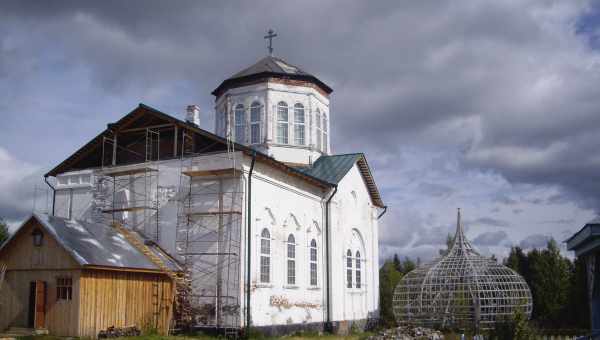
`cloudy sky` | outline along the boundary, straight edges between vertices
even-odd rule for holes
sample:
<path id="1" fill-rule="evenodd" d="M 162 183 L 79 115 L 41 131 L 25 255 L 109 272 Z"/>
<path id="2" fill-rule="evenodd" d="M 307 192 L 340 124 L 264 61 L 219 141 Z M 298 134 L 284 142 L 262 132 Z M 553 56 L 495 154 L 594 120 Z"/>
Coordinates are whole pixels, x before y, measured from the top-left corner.
<path id="1" fill-rule="evenodd" d="M 365 152 L 389 210 L 381 225 L 381 255 L 418 256 L 426 260 L 436 253 L 454 227 L 457 206 L 462 208 L 467 235 L 483 253 L 504 256 L 512 245 L 543 246 L 549 237 L 564 240 L 600 211 L 600 2 L 574 1 L 369 1 L 242 1 L 238 2 L 164 1 L 27 1 L 1 1 L 0 8 L 0 214 L 14 226 L 34 208 L 34 186 L 42 187 L 41 175 L 140 102 L 180 116 L 187 104 L 197 103 L 203 110 L 202 125 L 213 131 L 213 99 L 210 93 L 222 80 L 267 54 L 263 35 L 268 28 L 276 29 L 275 55 L 314 74 L 333 88 L 331 116 L 333 152 Z M 39 191 L 35 203 L 38 208 L 46 203 L 45 193 Z"/>

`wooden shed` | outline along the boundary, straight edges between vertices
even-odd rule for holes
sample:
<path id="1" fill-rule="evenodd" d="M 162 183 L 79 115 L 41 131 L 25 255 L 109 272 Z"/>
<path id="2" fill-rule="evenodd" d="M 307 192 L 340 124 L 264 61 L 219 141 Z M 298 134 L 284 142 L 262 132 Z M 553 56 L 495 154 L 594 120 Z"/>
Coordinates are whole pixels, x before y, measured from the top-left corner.
<path id="1" fill-rule="evenodd" d="M 135 325 L 143 330 L 154 330 L 164 334 L 168 331 L 173 309 L 174 285 L 165 268 L 174 272 L 182 270 L 179 265 L 156 245 L 145 241 L 136 233 L 104 225 L 72 220 L 45 215 L 33 214 L 21 226 L 0 249 L 0 262 L 7 265 L 5 279 L 0 292 L 0 332 L 11 327 L 43 329 L 53 335 L 62 336 L 96 337 L 100 331 L 112 326 L 121 327 Z M 163 263 L 156 263 L 157 259 Z"/>

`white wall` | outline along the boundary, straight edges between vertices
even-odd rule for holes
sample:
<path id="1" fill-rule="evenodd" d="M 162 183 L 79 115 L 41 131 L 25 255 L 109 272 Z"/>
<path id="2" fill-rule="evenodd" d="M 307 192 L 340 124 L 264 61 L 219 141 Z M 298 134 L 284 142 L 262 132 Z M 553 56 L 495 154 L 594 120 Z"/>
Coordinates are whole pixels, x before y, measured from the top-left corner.
<path id="1" fill-rule="evenodd" d="M 329 191 L 318 188 L 261 162 L 257 161 L 252 178 L 252 270 L 251 287 L 252 321 L 255 326 L 294 324 L 326 321 L 325 254 L 325 200 Z M 376 212 L 358 169 L 355 165 L 339 184 L 338 191 L 332 200 L 331 243 L 331 268 L 332 320 L 366 319 L 369 313 L 378 311 L 378 238 Z M 182 198 L 187 184 L 183 183 L 179 191 L 182 165 L 199 170 L 230 168 L 234 162 L 223 154 L 214 154 L 196 158 L 183 164 L 178 160 L 162 161 L 154 165 L 160 169 L 158 178 L 159 196 L 163 196 L 159 211 L 161 235 L 160 244 L 172 254 L 177 254 L 175 245 L 178 208 L 177 201 Z M 348 248 L 362 251 L 362 289 L 346 289 L 345 252 Z M 239 228 L 241 243 L 240 251 L 242 268 L 239 272 L 240 322 L 245 321 L 246 221 L 246 202 L 244 197 Z M 259 279 L 260 249 L 260 234 L 263 228 L 267 228 L 271 236 L 271 279 L 269 283 L 261 283 Z M 89 208 L 93 201 L 92 185 L 85 188 L 73 188 L 73 217 L 94 218 Z M 287 285 L 287 238 L 292 232 L 296 240 L 296 284 L 292 286 Z M 318 284 L 314 287 L 310 285 L 309 244 L 313 237 L 318 243 Z M 242 195 L 246 195 L 247 175 L 251 159 L 237 152 L 235 166 L 242 169 L 245 173 L 242 183 Z M 64 187 L 57 194 L 57 213 L 65 215 L 70 197 L 70 188 Z M 215 202 L 205 202 L 209 205 Z"/>
<path id="2" fill-rule="evenodd" d="M 378 237 L 377 210 L 373 205 L 370 197 L 356 163 L 338 185 L 338 191 L 332 201 L 332 235 L 331 239 L 332 269 L 332 321 L 342 320 L 365 319 L 368 315 L 378 313 L 379 295 L 378 268 Z M 349 248 L 354 256 L 359 249 L 361 256 L 361 289 L 356 288 L 356 266 L 355 259 L 352 260 L 352 288 L 347 288 L 346 281 L 346 253 Z"/>
<path id="3" fill-rule="evenodd" d="M 261 118 L 262 123 L 261 130 L 261 146 L 257 146 L 258 149 L 283 162 L 306 164 L 313 162 L 321 155 L 321 151 L 316 149 L 316 127 L 315 120 L 317 107 L 321 113 L 321 120 L 323 120 L 323 114 L 327 116 L 329 136 L 330 132 L 331 120 L 329 106 L 329 98 L 321 94 L 313 88 L 304 86 L 293 86 L 271 82 L 265 82 L 257 84 L 231 89 L 217 99 L 215 107 L 216 114 L 215 125 L 215 133 L 221 136 L 226 136 L 225 114 L 229 111 L 231 115 L 231 121 L 233 125 L 233 111 L 238 104 L 244 105 L 246 112 L 247 124 L 246 137 L 250 136 L 249 124 L 251 104 L 256 101 L 262 105 Z M 290 123 L 288 130 L 289 139 L 288 144 L 282 145 L 277 143 L 276 133 L 277 105 L 281 101 L 288 103 L 288 118 Z M 293 113 L 295 103 L 303 104 L 305 112 L 305 146 L 295 145 L 294 134 Z M 330 154 L 330 138 L 328 137 L 326 142 L 327 148 L 326 154 Z"/>
<path id="4" fill-rule="evenodd" d="M 251 301 L 252 321 L 254 326 L 278 325 L 320 322 L 325 321 L 324 296 L 325 292 L 324 237 L 324 226 L 323 191 L 303 181 L 285 174 L 261 163 L 256 163 L 252 177 L 252 258 Z M 270 272 L 270 282 L 264 283 L 260 281 L 260 236 L 264 227 L 268 229 L 271 237 Z M 296 283 L 292 285 L 287 284 L 287 240 L 290 233 L 294 235 L 296 243 L 295 252 Z M 309 246 L 312 239 L 317 240 L 318 264 L 317 286 L 310 286 Z"/>

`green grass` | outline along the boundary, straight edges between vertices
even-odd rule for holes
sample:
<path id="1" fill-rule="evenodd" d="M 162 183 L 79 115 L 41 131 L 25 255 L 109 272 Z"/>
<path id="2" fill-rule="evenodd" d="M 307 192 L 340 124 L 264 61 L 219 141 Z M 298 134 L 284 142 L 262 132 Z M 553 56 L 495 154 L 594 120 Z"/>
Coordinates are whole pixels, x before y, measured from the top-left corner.
<path id="1" fill-rule="evenodd" d="M 313 339 L 330 340 L 363 340 L 373 333 L 362 333 L 345 336 L 339 336 L 328 334 L 319 335 L 318 333 L 306 332 L 308 333 L 299 333 L 288 336 L 276 337 L 270 337 L 260 336 L 250 337 L 253 339 L 276 340 L 278 339 L 287 340 Z M 110 340 L 188 340 L 205 340 L 226 339 L 223 337 L 218 337 L 199 334 L 184 336 L 171 336 L 149 335 L 144 335 L 136 337 L 110 338 Z M 67 338 L 45 335 L 43 336 L 32 336 L 20 337 L 17 339 L 28 340 L 64 340 Z"/>

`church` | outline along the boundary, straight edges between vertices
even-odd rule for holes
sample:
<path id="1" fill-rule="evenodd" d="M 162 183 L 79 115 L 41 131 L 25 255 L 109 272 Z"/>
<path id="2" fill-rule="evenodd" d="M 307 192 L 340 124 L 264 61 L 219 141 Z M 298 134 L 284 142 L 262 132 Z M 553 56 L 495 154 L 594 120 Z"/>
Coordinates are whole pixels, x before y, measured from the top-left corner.
<path id="1" fill-rule="evenodd" d="M 188 105 L 180 118 L 141 103 L 116 122 L 109 122 L 104 130 L 47 173 L 44 178 L 53 191 L 52 218 L 45 219 L 49 224 L 75 220 L 84 229 L 91 224 L 115 227 L 137 235 L 141 241 L 136 247 L 160 249 L 162 256 L 151 256 L 151 262 L 176 261 L 180 274 L 169 274 L 175 284 L 172 330 L 186 326 L 237 332 L 251 326 L 269 334 L 282 334 L 300 330 L 330 330 L 343 333 L 354 327 L 363 328 L 378 317 L 379 304 L 378 259 L 378 219 L 387 211 L 364 153 L 336 154 L 330 138 L 337 113 L 330 111 L 331 88 L 315 76 L 271 54 L 221 82 L 213 91 L 215 123 L 212 133 L 200 120 L 200 107 Z M 113 253 L 112 263 L 104 261 L 106 266 L 123 267 L 121 254 Z M 44 287 L 52 291 L 55 282 L 47 279 Z M 156 262 L 156 267 L 168 272 L 168 267 Z"/>

